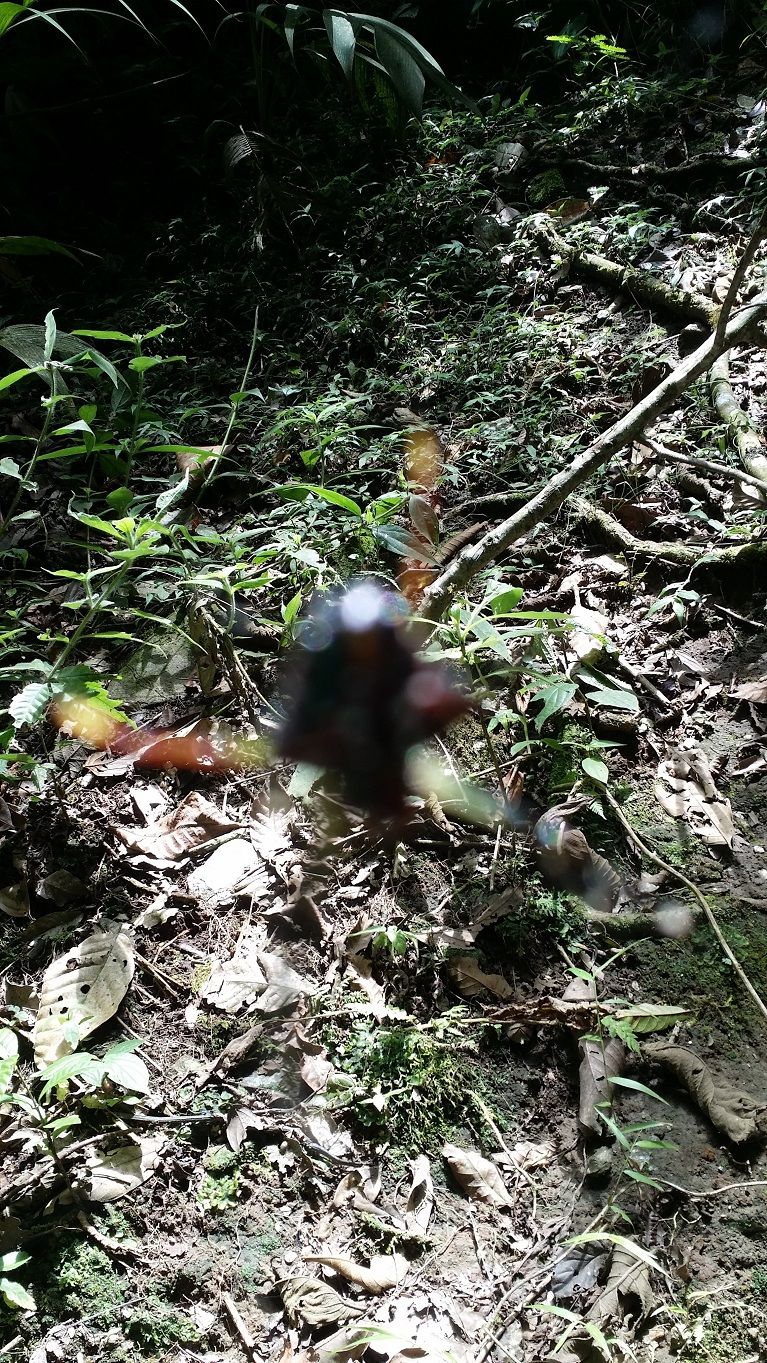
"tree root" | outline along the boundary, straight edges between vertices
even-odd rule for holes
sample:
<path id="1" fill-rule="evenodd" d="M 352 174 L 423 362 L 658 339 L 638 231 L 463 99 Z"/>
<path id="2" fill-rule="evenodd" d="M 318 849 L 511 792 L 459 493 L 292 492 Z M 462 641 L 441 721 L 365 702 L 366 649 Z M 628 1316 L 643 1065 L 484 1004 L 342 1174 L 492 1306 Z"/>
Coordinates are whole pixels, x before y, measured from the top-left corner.
<path id="1" fill-rule="evenodd" d="M 627 554 L 651 560 L 661 560 L 675 563 L 690 569 L 707 566 L 741 566 L 746 562 L 767 562 L 767 541 L 733 546 L 708 551 L 699 546 L 693 547 L 672 542 L 657 542 L 638 539 L 618 520 L 586 498 L 572 495 L 569 503 L 581 518 L 599 529 L 607 540 Z"/>
<path id="2" fill-rule="evenodd" d="M 717 358 L 710 370 L 709 383 L 712 401 L 720 418 L 727 426 L 742 465 L 749 476 L 762 482 L 762 492 L 767 492 L 767 455 L 765 451 L 765 440 L 736 399 L 731 385 L 729 355 L 725 353 Z"/>

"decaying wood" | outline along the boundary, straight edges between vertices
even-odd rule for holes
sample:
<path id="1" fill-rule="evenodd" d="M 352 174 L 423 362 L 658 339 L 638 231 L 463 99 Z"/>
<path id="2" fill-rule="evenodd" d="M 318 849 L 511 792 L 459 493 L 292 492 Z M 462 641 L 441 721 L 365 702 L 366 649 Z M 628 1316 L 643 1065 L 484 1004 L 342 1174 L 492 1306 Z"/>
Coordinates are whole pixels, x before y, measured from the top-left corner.
<path id="1" fill-rule="evenodd" d="M 767 561 L 767 542 L 763 541 L 723 547 L 719 549 L 705 550 L 700 546 L 689 546 L 672 542 L 639 540 L 617 519 L 585 498 L 573 495 L 569 502 L 578 516 L 599 528 L 607 542 L 621 549 L 628 555 L 646 559 L 668 561 L 693 569 L 697 566 L 743 566 Z"/>
<path id="2" fill-rule="evenodd" d="M 718 358 L 711 367 L 709 382 L 712 401 L 719 416 L 728 428 L 742 465 L 748 475 L 762 484 L 762 490 L 767 492 L 767 457 L 764 437 L 756 428 L 748 415 L 737 401 L 731 385 L 729 355 L 725 353 Z"/>
<path id="3" fill-rule="evenodd" d="M 562 503 L 593 474 L 661 415 L 692 383 L 709 369 L 719 354 L 737 344 L 751 343 L 758 328 L 767 321 L 767 295 L 761 295 L 730 321 L 720 342 L 712 335 L 623 417 L 600 436 L 565 469 L 556 474 L 524 507 L 490 530 L 476 542 L 462 550 L 447 569 L 425 590 L 419 613 L 429 620 L 438 621 L 458 591 L 532 529 L 557 510 Z"/>

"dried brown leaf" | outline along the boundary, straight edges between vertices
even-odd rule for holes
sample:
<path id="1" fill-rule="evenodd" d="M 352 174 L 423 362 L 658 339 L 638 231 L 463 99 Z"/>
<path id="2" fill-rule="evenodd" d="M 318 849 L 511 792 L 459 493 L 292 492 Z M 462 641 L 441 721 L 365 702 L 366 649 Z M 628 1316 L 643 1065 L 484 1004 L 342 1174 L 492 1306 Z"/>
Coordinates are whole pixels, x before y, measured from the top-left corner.
<path id="1" fill-rule="evenodd" d="M 683 1085 L 714 1126 L 736 1144 L 767 1135 L 767 1103 L 732 1085 L 728 1081 L 716 1079 L 709 1068 L 697 1055 L 683 1047 L 661 1042 L 651 1042 L 642 1044 L 642 1054 L 666 1067 Z"/>
<path id="2" fill-rule="evenodd" d="M 34 1032 L 35 1061 L 40 1068 L 76 1049 L 75 1038 L 70 1034 L 75 1029 L 80 1041 L 114 1015 L 130 985 L 135 968 L 132 932 L 125 924 L 105 924 L 79 945 L 52 962 L 46 971 L 42 981 L 39 1007 Z"/>
<path id="3" fill-rule="evenodd" d="M 514 989 L 500 974 L 483 972 L 474 956 L 465 955 L 450 959 L 448 967 L 450 978 L 464 997 L 473 998 L 484 992 L 489 993 L 497 998 L 506 999 L 513 997 Z"/>
<path id="4" fill-rule="evenodd" d="M 292 1324 L 304 1324 L 311 1327 L 332 1324 L 342 1324 L 365 1314 L 364 1306 L 343 1297 L 330 1285 L 319 1279 L 306 1276 L 297 1276 L 277 1282 L 276 1286 L 279 1291 L 289 1318 Z"/>
<path id="5" fill-rule="evenodd" d="M 401 1255 L 394 1253 L 390 1255 L 372 1256 L 369 1266 L 364 1266 L 345 1256 L 327 1255 L 304 1255 L 305 1262 L 319 1264 L 332 1270 L 370 1294 L 377 1295 L 399 1284 L 404 1278 L 408 1270 L 408 1261 Z"/>
<path id="6" fill-rule="evenodd" d="M 443 1148 L 442 1153 L 453 1175 L 464 1190 L 471 1198 L 497 1208 L 510 1207 L 511 1198 L 496 1165 L 475 1152 L 464 1150 L 454 1144 L 448 1143 Z"/>

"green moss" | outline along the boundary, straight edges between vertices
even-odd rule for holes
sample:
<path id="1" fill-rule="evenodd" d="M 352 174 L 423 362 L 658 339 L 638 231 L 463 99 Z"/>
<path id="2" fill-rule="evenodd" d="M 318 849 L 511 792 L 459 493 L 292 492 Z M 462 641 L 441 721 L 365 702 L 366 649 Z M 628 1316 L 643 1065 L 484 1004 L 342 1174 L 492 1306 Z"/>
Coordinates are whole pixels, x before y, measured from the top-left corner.
<path id="1" fill-rule="evenodd" d="M 46 1325 L 70 1317 L 87 1319 L 101 1330 L 121 1323 L 125 1297 L 124 1281 L 105 1252 L 87 1240 L 64 1240 L 56 1238 L 35 1257 L 33 1277 L 39 1320 Z"/>
<path id="2" fill-rule="evenodd" d="M 527 193 L 527 200 L 532 207 L 542 206 L 566 195 L 565 183 L 559 171 L 553 169 L 544 172 L 533 178 L 528 186 Z"/>
<path id="3" fill-rule="evenodd" d="M 355 1080 L 353 1116 L 357 1123 L 372 1133 L 384 1129 L 392 1144 L 407 1152 L 437 1153 L 471 1106 L 471 1088 L 476 1085 L 475 1043 L 451 1036 L 443 1042 L 429 1032 L 407 1026 L 381 1027 L 368 1018 L 356 1019 L 351 1030 L 343 1035 L 338 1028 L 328 1028 L 324 1041 L 338 1069 Z"/>
<path id="4" fill-rule="evenodd" d="M 677 940 L 652 941 L 648 939 L 636 943 L 632 950 L 632 970 L 640 985 L 642 997 L 680 1004 L 691 1011 L 691 1023 L 706 1027 L 717 1026 L 724 1034 L 742 1040 L 744 1027 L 761 1036 L 760 1018 L 740 984 L 732 968 L 706 923 L 700 921 L 689 937 Z M 723 934 L 757 990 L 763 994 L 767 986 L 767 925 L 761 915 L 738 907 L 736 924 L 732 909 L 723 902 L 715 907 Z"/>
<path id="5" fill-rule="evenodd" d="M 127 1335 L 138 1346 L 142 1353 L 152 1358 L 162 1358 L 176 1345 L 192 1345 L 200 1342 L 200 1332 L 189 1318 L 169 1305 L 155 1294 L 151 1295 L 131 1313 L 126 1328 Z"/>
<path id="6" fill-rule="evenodd" d="M 240 1185 L 239 1161 L 237 1155 L 227 1146 L 213 1146 L 206 1153 L 203 1161 L 205 1172 L 197 1196 L 198 1203 L 207 1210 L 218 1212 L 224 1211 L 237 1204 Z"/>

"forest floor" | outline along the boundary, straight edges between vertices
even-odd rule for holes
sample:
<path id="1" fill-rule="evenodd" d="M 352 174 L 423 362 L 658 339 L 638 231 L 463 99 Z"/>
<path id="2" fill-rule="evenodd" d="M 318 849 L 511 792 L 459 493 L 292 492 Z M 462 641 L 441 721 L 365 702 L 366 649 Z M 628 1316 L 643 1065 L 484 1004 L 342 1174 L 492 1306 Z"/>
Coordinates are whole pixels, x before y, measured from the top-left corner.
<path id="1" fill-rule="evenodd" d="M 471 821 L 456 795 L 412 797 L 404 830 L 372 829 L 318 770 L 260 759 L 226 772 L 181 759 L 149 760 L 86 743 L 76 727 L 19 729 L 31 761 L 0 799 L 2 987 L 0 1241 L 6 1275 L 34 1297 L 35 1311 L 0 1304 L 0 1358 L 12 1360 L 146 1359 L 318 1363 L 336 1359 L 524 1362 L 543 1359 L 758 1360 L 767 1352 L 767 1018 L 743 982 L 767 999 L 767 625 L 764 554 L 729 562 L 720 550 L 763 542 L 765 489 L 740 478 L 732 434 L 703 376 L 657 419 L 653 443 L 729 471 L 670 460 L 642 440 L 627 446 L 574 498 L 464 586 L 428 646 L 432 657 L 470 668 L 476 706 L 429 748 L 450 775 L 533 808 L 522 828 Z M 709 304 L 719 302 L 747 239 L 765 112 L 752 70 L 676 90 L 605 80 L 554 110 L 518 107 L 486 116 L 434 113 L 355 204 L 353 177 L 328 191 L 324 266 L 263 284 L 263 341 L 234 413 L 224 469 L 188 503 L 167 503 L 184 531 L 147 559 L 131 557 L 132 593 L 103 601 L 79 649 L 144 731 L 196 739 L 202 715 L 254 738 L 272 735 L 296 620 L 315 590 L 370 570 L 391 580 L 408 537 L 404 452 L 415 428 L 440 452 L 439 498 L 421 495 L 439 529 L 438 567 L 508 514 L 673 370 Z M 186 368 L 167 366 L 142 420 L 160 453 L 138 455 L 134 478 L 145 517 L 171 479 L 174 446 L 221 446 L 246 318 L 225 314 L 242 281 L 230 257 L 217 269 L 203 231 L 198 240 L 157 249 L 152 282 L 102 306 L 67 297 L 58 324 L 139 330 L 171 320 L 172 348 L 186 351 Z M 4 625 L 54 640 L 69 582 L 33 580 L 35 564 L 81 574 L 109 562 L 95 517 L 110 514 L 64 461 L 50 460 L 30 497 L 33 515 L 15 522 L 11 544 L 28 556 L 14 578 Z M 744 347 L 731 358 L 732 398 L 758 431 L 767 405 L 764 352 Z M 67 1053 L 85 979 L 102 1025 L 83 1046 L 92 1059 L 37 1078 L 37 1068 Z M 178 627 L 181 582 L 208 634 Z M 14 391 L 6 397 L 18 432 L 37 419 Z M 221 583 L 238 609 L 216 613 Z M 547 854 L 542 815 L 561 840 Z M 121 342 L 94 340 L 117 364 Z"/>

